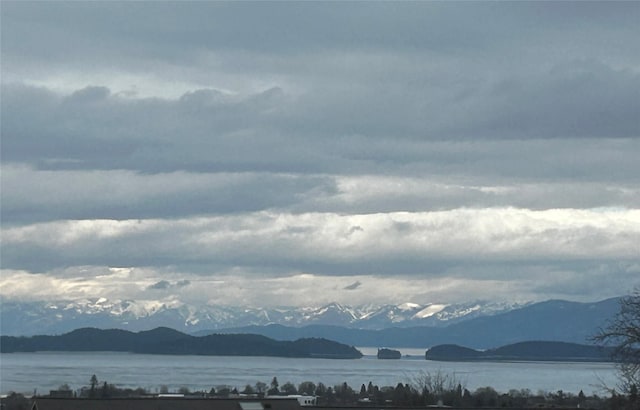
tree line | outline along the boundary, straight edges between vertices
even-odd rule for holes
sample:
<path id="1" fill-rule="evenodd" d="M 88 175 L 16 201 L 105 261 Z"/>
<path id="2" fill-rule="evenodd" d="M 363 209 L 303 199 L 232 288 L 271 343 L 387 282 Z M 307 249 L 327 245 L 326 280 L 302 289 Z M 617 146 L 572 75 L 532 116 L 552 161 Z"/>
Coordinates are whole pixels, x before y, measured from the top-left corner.
<path id="1" fill-rule="evenodd" d="M 559 407 L 587 408 L 598 410 L 637 410 L 640 406 L 637 389 L 625 394 L 612 391 L 603 396 L 593 394 L 588 396 L 581 391 L 577 394 L 562 391 L 550 392 L 539 391 L 535 393 L 527 389 L 513 389 L 503 394 L 488 386 L 479 388 L 472 391 L 466 388 L 463 383 L 454 376 L 438 371 L 433 373 L 421 371 L 406 382 L 399 382 L 394 386 L 379 386 L 370 381 L 359 386 L 351 386 L 346 382 L 332 386 L 328 386 L 321 382 L 317 383 L 305 381 L 296 385 L 288 381 L 282 384 L 274 376 L 270 383 L 258 382 L 252 385 L 248 384 L 241 388 L 222 385 L 213 387 L 207 391 L 192 391 L 186 386 L 172 391 L 168 386 L 160 386 L 154 393 L 144 388 L 122 388 L 105 381 L 100 381 L 94 374 L 90 379 L 88 384 L 76 390 L 72 390 L 67 384 L 60 386 L 58 390 L 51 393 L 66 397 L 72 397 L 101 399 L 131 397 L 152 397 L 161 394 L 180 394 L 191 397 L 214 398 L 225 398 L 281 396 L 301 395 L 314 397 L 318 406 L 393 407 L 424 408 L 430 406 L 449 406 L 453 408 L 481 408 L 485 407 L 514 408 Z M 29 399 L 13 394 L 2 400 L 7 410 L 29 410 Z"/>

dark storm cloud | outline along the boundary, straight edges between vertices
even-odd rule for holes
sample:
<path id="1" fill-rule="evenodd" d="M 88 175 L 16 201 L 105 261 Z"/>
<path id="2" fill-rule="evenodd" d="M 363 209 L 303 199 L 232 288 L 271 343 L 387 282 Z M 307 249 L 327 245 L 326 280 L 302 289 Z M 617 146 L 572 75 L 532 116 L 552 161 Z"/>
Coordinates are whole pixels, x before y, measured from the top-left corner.
<path id="1" fill-rule="evenodd" d="M 452 137 L 432 138 L 350 135 L 337 137 L 320 124 L 304 132 L 286 124 L 300 122 L 305 101 L 288 95 L 277 88 L 242 97 L 232 96 L 210 89 L 192 91 L 175 100 L 154 98 L 132 99 L 119 96 L 104 87 L 86 87 L 64 96 L 31 86 L 4 85 L 2 102 L 3 225 L 60 219 L 133 218 L 181 217 L 214 213 L 250 212 L 275 208 L 297 211 L 363 212 L 438 209 L 466 206 L 519 206 L 537 209 L 559 207 L 638 206 L 637 154 L 640 144 L 638 138 L 528 138 L 527 133 L 554 136 L 548 130 L 563 131 L 562 124 L 551 127 L 551 116 L 517 132 L 506 140 L 488 135 L 497 122 L 474 131 L 478 136 L 471 139 Z M 631 102 L 627 111 L 630 121 L 612 121 L 604 121 L 621 132 L 638 121 Z M 566 126 L 586 127 L 585 136 L 598 127 L 588 125 L 598 114 L 593 112 L 590 119 Z M 633 92 L 634 87 L 620 87 L 619 97 Z M 354 182 L 343 184 L 341 175 L 354 175 Z M 560 104 L 555 109 L 559 117 L 566 115 Z M 463 128 L 463 119 L 447 126 Z M 483 109 L 467 109 L 467 117 Z M 317 110 L 335 121 L 324 109 Z M 491 122 L 489 113 L 482 121 Z M 376 114 L 373 118 L 390 118 Z"/>
<path id="2" fill-rule="evenodd" d="M 107 171 L 59 170 L 35 170 L 30 168 L 6 166 L 1 177 L 2 185 L 7 193 L 3 198 L 3 224 L 26 223 L 40 221 L 74 219 L 124 219 L 171 218 L 195 215 L 250 212 L 273 208 L 284 208 L 305 202 L 306 198 L 318 195 L 331 195 L 335 190 L 335 183 L 325 176 L 260 173 L 194 173 L 178 172 L 151 174 L 118 170 Z"/>
<path id="3" fill-rule="evenodd" d="M 638 138 L 640 134 L 640 122 L 637 115 L 640 111 L 640 75 L 630 70 L 615 70 L 600 61 L 575 61 L 554 67 L 548 72 L 533 78 L 507 78 L 474 95 L 468 95 L 459 101 L 460 116 L 463 120 L 451 125 L 451 134 L 520 139 L 527 138 Z M 467 112 L 471 117 L 464 118 Z"/>
<path id="4" fill-rule="evenodd" d="M 550 4 L 467 5 L 464 15 L 456 5 L 433 4 L 354 4 L 325 6 L 320 4 L 191 4 L 116 5 L 98 4 L 45 4 L 7 7 L 3 53 L 9 57 L 8 74 L 18 73 L 22 59 L 30 57 L 44 62 L 51 58 L 38 47 L 63 48 L 69 52 L 68 60 L 91 71 L 100 68 L 100 63 L 79 61 L 76 57 L 93 57 L 96 50 L 113 52 L 106 66 L 130 70 L 142 60 L 154 65 L 138 69 L 170 77 L 183 70 L 198 84 L 212 82 L 209 73 L 241 72 L 250 77 L 263 77 L 284 83 L 281 88 L 264 89 L 245 99 L 231 99 L 214 90 L 193 90 L 178 101 L 146 100 L 132 103 L 108 97 L 104 88 L 90 88 L 68 97 L 66 107 L 57 106 L 51 123 L 36 122 L 30 136 L 13 136 L 59 155 L 63 148 L 91 158 L 89 139 L 97 147 L 93 152 L 112 152 L 126 158 L 97 161 L 96 166 L 129 167 L 127 156 L 158 157 L 161 163 L 171 151 L 191 166 L 207 166 L 193 151 L 212 151 L 214 147 L 239 151 L 229 139 L 262 152 L 275 144 L 295 147 L 288 159 L 305 154 L 300 145 L 360 135 L 417 140 L 559 138 L 634 138 L 640 135 L 638 122 L 640 79 L 635 69 L 639 47 L 621 38 L 638 33 L 632 22 L 639 8 L 632 4 L 570 6 Z M 83 108 L 73 104 L 74 99 L 90 92 L 101 92 Z M 43 141 L 55 139 L 63 142 L 51 147 L 29 138 L 44 132 Z M 248 163 L 271 168 L 250 153 L 241 152 Z M 296 166 L 301 168 L 324 158 L 305 157 Z M 9 138 L 16 133 L 14 123 L 4 127 Z M 37 23 L 40 30 L 23 31 L 28 23 Z M 112 134 L 93 141 L 96 131 Z M 298 84 L 304 84 L 302 92 L 292 91 Z M 177 59 L 173 52 L 190 54 Z M 33 114 L 18 105 L 19 113 Z M 39 112 L 48 101 L 34 106 Z M 269 152 L 269 157 L 278 159 L 277 152 Z M 23 116 L 6 115 L 20 121 Z M 95 43 L 86 40 L 95 35 Z"/>
<path id="5" fill-rule="evenodd" d="M 42 167 L 56 167 L 115 169 L 132 169 L 157 172 L 165 170 L 188 169 L 218 171 L 301 168 L 314 157 L 314 153 L 305 153 L 299 140 L 294 147 L 287 147 L 287 142 L 296 142 L 295 138 L 279 136 L 271 118 L 279 115 L 281 93 L 277 90 L 270 90 L 239 100 L 219 98 L 214 90 L 202 90 L 187 94 L 177 101 L 153 99 L 131 100 L 115 97 L 106 98 L 109 92 L 103 88 L 89 87 L 62 99 L 45 91 L 30 89 L 24 94 L 23 87 L 6 86 L 4 90 L 3 107 L 3 160 L 8 162 L 19 161 L 31 162 Z"/>
<path id="6" fill-rule="evenodd" d="M 43 90 L 20 86 L 4 86 L 2 108 L 4 114 L 2 159 L 6 162 L 26 161 L 43 168 L 131 169 L 149 172 L 172 171 L 182 169 L 202 171 L 342 172 L 355 166 L 366 173 L 367 163 L 420 162 L 428 165 L 430 146 L 419 147 L 432 141 L 494 141 L 503 138 L 518 140 L 556 138 L 635 138 L 640 135 L 639 111 L 640 76 L 628 74 L 615 75 L 606 68 L 600 82 L 595 74 L 583 73 L 565 83 L 552 81 L 549 85 L 505 86 L 504 95 L 495 97 L 488 94 L 473 98 L 474 102 L 446 105 L 436 112 L 397 122 L 393 111 L 366 113 L 374 104 L 366 104 L 365 94 L 355 111 L 343 108 L 338 95 L 325 100 L 326 107 L 305 108 L 306 103 L 317 104 L 311 100 L 289 98 L 278 88 L 240 99 L 225 96 L 214 90 L 202 90 L 186 94 L 178 100 L 143 99 L 133 100 L 110 95 L 106 88 L 90 87 L 63 98 Z M 454 150 L 447 167 L 466 160 L 459 150 Z M 431 130 L 425 116 L 439 117 L 442 123 Z M 390 104 L 400 113 L 412 102 L 408 100 Z M 391 133 L 371 139 L 377 125 Z M 359 132 L 349 135 L 335 136 L 341 127 Z M 417 133 L 402 133 L 409 127 L 419 128 L 427 127 Z M 320 118 L 329 119 L 332 125 L 324 125 Z M 491 97 L 498 101 L 491 105 Z M 437 153 L 434 160 L 442 157 Z"/>

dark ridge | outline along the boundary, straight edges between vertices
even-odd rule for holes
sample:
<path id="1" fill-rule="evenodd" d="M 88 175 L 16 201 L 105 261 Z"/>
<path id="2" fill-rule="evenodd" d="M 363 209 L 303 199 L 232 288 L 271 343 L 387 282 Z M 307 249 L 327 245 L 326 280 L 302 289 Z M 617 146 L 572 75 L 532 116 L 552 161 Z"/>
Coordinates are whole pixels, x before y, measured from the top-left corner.
<path id="1" fill-rule="evenodd" d="M 594 346 L 562 342 L 540 341 L 528 341 L 503 346 L 498 348 L 481 351 L 455 345 L 443 345 L 435 346 L 427 351 L 425 356 L 427 360 L 454 361 L 568 361 L 612 361 L 613 349 Z"/>
<path id="2" fill-rule="evenodd" d="M 482 352 L 469 348 L 452 344 L 443 344 L 431 348 L 426 352 L 425 356 L 427 360 L 460 360 L 464 361 L 469 360 L 473 360 L 479 358 Z"/>
<path id="3" fill-rule="evenodd" d="M 117 329 L 104 330 L 92 328 L 83 328 L 58 336 L 42 336 L 24 337 L 0 336 L 0 353 L 47 351 L 116 351 L 149 354 L 251 356 L 302 357 L 316 357 L 350 359 L 363 357 L 361 352 L 351 346 L 324 339 L 302 339 L 294 341 L 278 341 L 261 335 L 249 334 L 216 334 L 200 337 L 191 336 L 169 328 L 161 328 L 135 333 Z"/>
<path id="4" fill-rule="evenodd" d="M 343 344 L 337 344 L 336 342 L 323 338 L 303 338 L 292 342 L 293 346 L 297 349 L 307 352 L 313 357 L 320 358 L 350 358 L 355 356 L 359 358 L 362 357 L 362 353 L 355 348 L 355 347 Z"/>

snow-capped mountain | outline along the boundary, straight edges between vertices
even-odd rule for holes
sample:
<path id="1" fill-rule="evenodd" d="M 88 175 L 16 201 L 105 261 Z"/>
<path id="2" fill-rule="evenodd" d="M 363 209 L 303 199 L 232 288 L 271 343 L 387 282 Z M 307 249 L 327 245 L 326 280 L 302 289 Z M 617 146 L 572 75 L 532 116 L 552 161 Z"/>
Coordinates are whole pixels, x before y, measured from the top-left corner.
<path id="1" fill-rule="evenodd" d="M 42 302 L 3 302 L 1 316 L 1 334 L 6 335 L 59 334 L 81 327 L 118 328 L 138 331 L 164 326 L 187 332 L 194 332 L 206 329 L 218 329 L 256 325 L 278 324 L 296 327 L 311 325 L 330 325 L 366 329 L 382 329 L 390 327 L 431 326 L 439 327 L 478 317 L 492 315 L 511 310 L 524 305 L 492 302 L 478 302 L 454 305 L 405 303 L 394 305 L 376 306 L 372 305 L 355 307 L 334 303 L 318 307 L 296 307 L 258 308 L 215 306 L 198 306 L 186 304 L 176 300 L 162 301 L 111 300 L 100 298 L 74 301 Z"/>

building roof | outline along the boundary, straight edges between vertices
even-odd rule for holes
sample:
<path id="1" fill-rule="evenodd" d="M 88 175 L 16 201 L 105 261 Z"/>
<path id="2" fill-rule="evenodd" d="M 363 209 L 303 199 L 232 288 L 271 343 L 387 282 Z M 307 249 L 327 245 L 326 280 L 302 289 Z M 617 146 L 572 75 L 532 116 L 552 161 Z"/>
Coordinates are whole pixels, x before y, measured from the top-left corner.
<path id="1" fill-rule="evenodd" d="M 176 397 L 128 398 L 89 399 L 83 398 L 59 398 L 44 397 L 35 399 L 32 410 L 244 410 L 248 409 L 255 410 L 301 410 L 297 399 L 232 399 Z"/>

